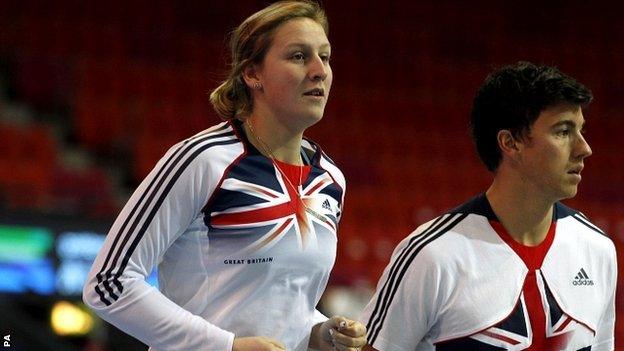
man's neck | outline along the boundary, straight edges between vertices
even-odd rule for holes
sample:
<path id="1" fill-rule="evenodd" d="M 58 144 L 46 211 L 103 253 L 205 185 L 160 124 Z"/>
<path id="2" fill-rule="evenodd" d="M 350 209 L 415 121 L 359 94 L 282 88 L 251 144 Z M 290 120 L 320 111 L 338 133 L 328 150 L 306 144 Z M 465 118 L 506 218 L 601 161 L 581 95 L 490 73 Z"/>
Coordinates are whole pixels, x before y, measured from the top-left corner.
<path id="1" fill-rule="evenodd" d="M 537 195 L 529 189 L 524 189 L 520 186 L 512 186 L 508 183 L 504 183 L 500 178 L 496 177 L 494 181 L 485 194 L 493 210 L 500 222 L 514 240 L 524 245 L 531 246 L 539 245 L 546 237 L 552 221 L 554 202 L 545 199 Z"/>

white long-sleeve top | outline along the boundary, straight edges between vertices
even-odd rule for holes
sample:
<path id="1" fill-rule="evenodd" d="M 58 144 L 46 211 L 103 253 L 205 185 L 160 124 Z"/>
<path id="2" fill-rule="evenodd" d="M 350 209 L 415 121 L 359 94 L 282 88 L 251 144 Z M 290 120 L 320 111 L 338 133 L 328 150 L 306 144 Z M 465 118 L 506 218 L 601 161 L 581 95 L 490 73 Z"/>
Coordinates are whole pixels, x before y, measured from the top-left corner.
<path id="1" fill-rule="evenodd" d="M 83 291 L 83 299 L 99 316 L 158 351 L 171 350 L 231 350 L 234 337 L 265 336 L 282 341 L 289 350 L 306 350 L 312 325 L 327 319 L 314 309 L 324 290 L 335 259 L 337 238 L 336 232 L 344 198 L 345 181 L 341 172 L 313 142 L 303 139 L 302 156 L 311 169 L 300 190 L 301 203 L 273 162 L 261 154 L 249 143 L 237 122 L 224 122 L 173 146 L 134 192 L 114 223 L 92 267 Z M 148 285 L 145 280 L 157 265 L 160 290 Z"/>

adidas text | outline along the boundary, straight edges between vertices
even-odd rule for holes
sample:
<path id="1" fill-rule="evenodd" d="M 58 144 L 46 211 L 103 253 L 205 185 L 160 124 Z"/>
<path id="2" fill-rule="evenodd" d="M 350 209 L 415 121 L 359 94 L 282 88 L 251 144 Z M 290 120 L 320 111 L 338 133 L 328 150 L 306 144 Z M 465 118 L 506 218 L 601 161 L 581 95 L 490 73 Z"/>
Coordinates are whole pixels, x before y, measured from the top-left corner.
<path id="1" fill-rule="evenodd" d="M 573 281 L 573 285 L 587 285 L 591 286 L 595 284 L 593 282 L 592 280 L 588 280 L 585 279 L 581 280 L 575 280 Z"/>

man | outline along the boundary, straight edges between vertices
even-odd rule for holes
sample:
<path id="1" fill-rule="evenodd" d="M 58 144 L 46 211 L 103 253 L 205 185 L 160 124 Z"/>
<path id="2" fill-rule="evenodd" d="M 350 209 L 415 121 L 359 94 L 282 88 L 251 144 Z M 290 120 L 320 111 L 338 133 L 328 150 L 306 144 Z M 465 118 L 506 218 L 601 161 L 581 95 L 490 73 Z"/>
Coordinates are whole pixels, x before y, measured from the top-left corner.
<path id="1" fill-rule="evenodd" d="M 494 71 L 485 81 L 474 99 L 471 123 L 473 136 L 479 156 L 495 177 L 487 191 L 457 208 L 421 226 L 398 245 L 378 284 L 376 293 L 365 309 L 362 319 L 367 325 L 369 347 L 381 351 L 410 350 L 614 350 L 616 256 L 614 244 L 581 213 L 558 202 L 576 195 L 585 160 L 592 152 L 583 135 L 584 118 L 582 110 L 592 99 L 591 91 L 555 68 L 523 62 Z"/>

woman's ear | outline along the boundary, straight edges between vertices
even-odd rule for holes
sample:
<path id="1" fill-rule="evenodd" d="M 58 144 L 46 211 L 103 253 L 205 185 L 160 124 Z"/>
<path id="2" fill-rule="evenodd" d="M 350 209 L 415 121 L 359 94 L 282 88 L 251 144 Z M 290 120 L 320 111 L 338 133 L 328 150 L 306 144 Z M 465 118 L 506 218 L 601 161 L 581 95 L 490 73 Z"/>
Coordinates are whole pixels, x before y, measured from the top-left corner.
<path id="1" fill-rule="evenodd" d="M 245 82 L 247 86 L 250 90 L 259 90 L 262 88 L 262 84 L 258 75 L 258 70 L 256 64 L 248 64 L 243 70 L 242 75 Z"/>

